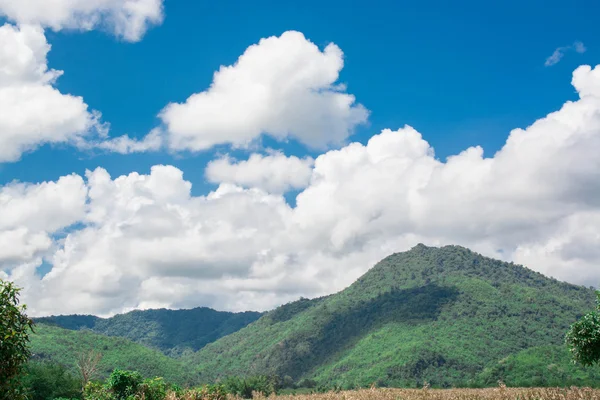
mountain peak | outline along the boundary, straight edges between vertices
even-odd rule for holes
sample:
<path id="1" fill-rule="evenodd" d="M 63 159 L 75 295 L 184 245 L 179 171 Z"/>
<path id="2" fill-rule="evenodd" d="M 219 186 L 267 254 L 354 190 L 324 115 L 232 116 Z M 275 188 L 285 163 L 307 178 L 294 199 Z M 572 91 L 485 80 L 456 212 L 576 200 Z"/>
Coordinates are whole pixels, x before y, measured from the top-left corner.
<path id="1" fill-rule="evenodd" d="M 208 380 L 236 374 L 275 374 L 300 379 L 308 378 L 323 382 L 346 382 L 365 385 L 378 380 L 387 384 L 405 386 L 426 380 L 440 386 L 450 386 L 480 379 L 483 366 L 497 363 L 512 355 L 521 363 L 520 351 L 548 352 L 535 346 L 555 346 L 559 355 L 567 361 L 568 355 L 563 344 L 564 332 L 577 316 L 593 306 L 595 296 L 592 290 L 556 281 L 524 267 L 492 259 L 459 246 L 429 247 L 420 243 L 408 251 L 394 254 L 383 259 L 347 289 L 324 298 L 300 301 L 283 306 L 267 314 L 256 322 L 203 348 L 190 359 L 203 378 Z M 541 365 L 534 374 L 547 373 L 548 367 Z M 502 379 L 504 370 L 500 369 L 493 379 Z"/>
<path id="2" fill-rule="evenodd" d="M 489 258 L 462 246 L 454 245 L 448 245 L 441 247 L 433 247 L 420 243 L 407 251 L 395 253 L 385 258 L 379 262 L 359 279 L 351 288 L 361 290 L 371 290 L 384 291 L 396 287 L 408 288 L 421 286 L 436 282 L 477 279 L 496 288 L 513 285 L 541 288 L 555 287 L 562 291 L 579 290 L 584 288 L 579 286 L 561 282 L 521 265 Z"/>
<path id="3" fill-rule="evenodd" d="M 418 252 L 427 250 L 431 248 L 422 243 L 419 243 L 413 247 L 408 251 L 410 252 Z"/>

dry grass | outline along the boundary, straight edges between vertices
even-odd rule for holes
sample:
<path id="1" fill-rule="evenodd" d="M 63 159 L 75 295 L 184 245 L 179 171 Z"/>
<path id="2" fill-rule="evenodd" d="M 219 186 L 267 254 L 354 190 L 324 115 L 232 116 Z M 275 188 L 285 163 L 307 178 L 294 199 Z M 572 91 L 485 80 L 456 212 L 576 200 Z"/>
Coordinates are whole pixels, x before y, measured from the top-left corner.
<path id="1" fill-rule="evenodd" d="M 271 396 L 268 400 L 398 400 L 583 400 L 600 399 L 600 390 L 596 389 L 572 387 L 568 389 L 554 388 L 508 388 L 501 386 L 497 388 L 479 389 L 367 389 L 352 391 L 333 392 L 320 394 L 275 396 Z M 266 400 L 265 398 L 259 399 L 255 400 Z"/>
<path id="2" fill-rule="evenodd" d="M 500 387 L 483 389 L 404 389 L 367 389 L 314 394 L 274 395 L 267 397 L 263 396 L 259 393 L 255 393 L 253 400 L 596 400 L 600 400 L 600 389 L 582 388 L 573 387 L 569 388 L 508 388 L 502 385 Z M 210 396 L 202 396 L 199 392 L 190 391 L 179 396 L 172 392 L 168 394 L 165 400 L 216 400 Z M 227 395 L 223 400 L 244 400 L 238 397 Z"/>

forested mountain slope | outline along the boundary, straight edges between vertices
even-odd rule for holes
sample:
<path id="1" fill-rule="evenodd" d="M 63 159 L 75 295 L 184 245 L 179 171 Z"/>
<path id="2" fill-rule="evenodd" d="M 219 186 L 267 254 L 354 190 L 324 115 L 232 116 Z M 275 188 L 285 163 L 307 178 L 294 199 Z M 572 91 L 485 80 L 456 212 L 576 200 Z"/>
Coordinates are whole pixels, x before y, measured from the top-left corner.
<path id="1" fill-rule="evenodd" d="M 193 309 L 175 310 L 162 309 L 148 310 L 138 310 L 105 319 L 87 315 L 73 315 L 36 318 L 37 322 L 73 330 L 88 329 L 103 335 L 123 337 L 147 346 L 158 349 L 169 355 L 177 356 L 186 351 L 194 351 L 198 350 L 207 344 L 242 328 L 259 318 L 263 314 L 256 312 L 246 312 L 236 313 L 215 311 L 209 308 L 202 307 Z"/>
<path id="2" fill-rule="evenodd" d="M 419 245 L 409 251 L 388 256 L 348 288 L 336 294 L 318 299 L 297 301 L 272 310 L 254 323 L 205 347 L 186 359 L 200 374 L 201 380 L 208 381 L 229 375 L 275 374 L 299 379 L 312 378 L 320 382 L 347 385 L 368 385 L 374 382 L 385 385 L 414 386 L 426 381 L 438 386 L 473 385 L 495 379 L 514 379 L 511 370 L 527 369 L 528 378 L 522 384 L 551 376 L 562 376 L 563 382 L 582 383 L 598 378 L 598 368 L 585 369 L 571 366 L 562 340 L 569 325 L 594 306 L 594 290 L 557 281 L 520 266 L 487 258 L 459 246 L 436 248 Z"/>
<path id="3" fill-rule="evenodd" d="M 38 323 L 35 327 L 35 333 L 31 335 L 31 341 L 32 361 L 51 361 L 62 365 L 70 370 L 77 376 L 76 362 L 80 354 L 94 350 L 102 355 L 99 366 L 97 378 L 106 378 L 115 368 L 138 371 L 146 377 L 162 376 L 168 381 L 184 385 L 196 382 L 195 373 L 179 360 L 168 357 L 157 350 L 146 347 L 123 338 L 111 337 L 87 331 L 75 331 Z"/>

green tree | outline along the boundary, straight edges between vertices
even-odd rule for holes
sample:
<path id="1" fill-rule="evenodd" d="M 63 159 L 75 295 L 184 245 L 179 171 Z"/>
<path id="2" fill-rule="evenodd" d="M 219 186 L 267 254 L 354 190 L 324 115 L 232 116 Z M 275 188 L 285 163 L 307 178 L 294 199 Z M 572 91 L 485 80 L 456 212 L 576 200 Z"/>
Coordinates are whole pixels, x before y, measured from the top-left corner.
<path id="1" fill-rule="evenodd" d="M 114 394 L 117 399 L 124 400 L 131 396 L 135 395 L 143 381 L 142 375 L 136 371 L 126 371 L 115 369 L 111 374 L 107 381 L 107 385 Z"/>
<path id="2" fill-rule="evenodd" d="M 59 364 L 50 362 L 29 362 L 26 369 L 26 375 L 23 380 L 24 384 L 27 389 L 29 400 L 40 400 L 64 398 L 73 399 L 81 399 L 81 381 L 70 373 L 65 367 Z"/>
<path id="3" fill-rule="evenodd" d="M 597 305 L 596 310 L 585 315 L 578 321 L 571 326 L 566 336 L 566 342 L 569 347 L 575 361 L 587 366 L 595 364 L 600 362 L 600 290 L 597 293 Z"/>
<path id="4" fill-rule="evenodd" d="M 33 322 L 25 313 L 26 305 L 19 305 L 19 296 L 20 289 L 14 286 L 12 282 L 5 281 L 0 279 L 0 400 L 9 399 L 13 400 L 19 399 L 24 397 L 24 390 L 21 381 L 21 373 L 31 354 L 28 345 L 30 340 L 29 335 L 33 328 Z"/>

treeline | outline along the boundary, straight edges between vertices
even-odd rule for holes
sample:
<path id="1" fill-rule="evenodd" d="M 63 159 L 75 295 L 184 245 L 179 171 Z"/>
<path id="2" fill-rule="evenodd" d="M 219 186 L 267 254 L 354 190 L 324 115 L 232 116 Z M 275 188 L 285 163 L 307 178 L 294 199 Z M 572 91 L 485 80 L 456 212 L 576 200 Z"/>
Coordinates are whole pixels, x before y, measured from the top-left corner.
<path id="1" fill-rule="evenodd" d="M 63 365 L 52 362 L 42 362 L 30 361 L 26 367 L 21 381 L 28 400 L 132 400 L 136 399 L 155 400 L 174 399 L 197 400 L 224 400 L 228 394 L 245 399 L 253 398 L 259 393 L 265 397 L 283 390 L 294 390 L 302 386 L 309 391 L 326 391 L 333 388 L 318 387 L 315 381 L 305 380 L 296 385 L 289 377 L 282 378 L 274 376 L 229 377 L 213 384 L 206 384 L 191 388 L 183 388 L 178 385 L 165 381 L 162 377 L 144 378 L 139 372 L 115 369 L 105 381 L 92 380 L 87 381 L 81 374 L 75 375 Z"/>

